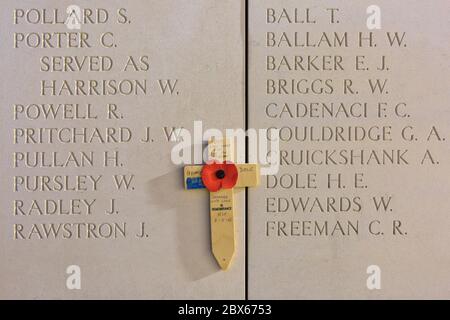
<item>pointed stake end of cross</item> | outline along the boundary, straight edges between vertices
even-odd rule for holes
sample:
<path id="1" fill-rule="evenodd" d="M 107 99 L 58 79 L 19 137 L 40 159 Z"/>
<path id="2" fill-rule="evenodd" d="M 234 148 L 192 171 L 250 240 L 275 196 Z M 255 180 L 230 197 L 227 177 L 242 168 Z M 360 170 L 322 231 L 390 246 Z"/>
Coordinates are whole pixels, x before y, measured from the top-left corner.
<path id="1" fill-rule="evenodd" d="M 233 256 L 223 256 L 214 254 L 216 260 L 222 270 L 227 270 L 231 264 L 231 263 Z"/>

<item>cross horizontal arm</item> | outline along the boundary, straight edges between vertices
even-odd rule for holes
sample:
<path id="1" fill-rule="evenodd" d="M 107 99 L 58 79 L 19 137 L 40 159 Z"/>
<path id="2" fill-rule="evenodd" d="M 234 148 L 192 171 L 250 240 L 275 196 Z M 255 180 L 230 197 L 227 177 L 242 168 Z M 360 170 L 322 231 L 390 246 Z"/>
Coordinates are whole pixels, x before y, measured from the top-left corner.
<path id="1" fill-rule="evenodd" d="M 238 179 L 235 188 L 254 187 L 258 185 L 260 181 L 260 169 L 258 164 L 237 164 L 238 172 Z M 189 190 L 194 189 L 204 189 L 205 187 L 203 184 L 201 177 L 202 165 L 196 165 L 192 166 L 186 166 L 184 169 L 184 179 L 185 189 Z"/>

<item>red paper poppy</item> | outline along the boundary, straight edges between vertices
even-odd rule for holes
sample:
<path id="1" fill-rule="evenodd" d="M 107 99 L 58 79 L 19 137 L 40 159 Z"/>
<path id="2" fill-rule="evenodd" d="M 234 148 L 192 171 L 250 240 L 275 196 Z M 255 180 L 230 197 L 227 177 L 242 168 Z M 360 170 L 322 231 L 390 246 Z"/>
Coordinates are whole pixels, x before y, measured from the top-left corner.
<path id="1" fill-rule="evenodd" d="M 235 164 L 230 162 L 226 162 L 222 163 L 218 162 L 212 162 L 203 166 L 202 173 L 202 179 L 203 183 L 207 189 L 211 192 L 215 192 L 221 189 L 228 189 L 232 188 L 236 185 L 238 177 L 238 170 Z"/>

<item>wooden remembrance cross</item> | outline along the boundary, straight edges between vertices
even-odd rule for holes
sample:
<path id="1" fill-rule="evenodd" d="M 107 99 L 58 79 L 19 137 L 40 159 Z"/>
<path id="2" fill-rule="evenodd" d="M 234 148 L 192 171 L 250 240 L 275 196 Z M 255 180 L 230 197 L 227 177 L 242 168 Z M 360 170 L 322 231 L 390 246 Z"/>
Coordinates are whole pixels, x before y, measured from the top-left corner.
<path id="1" fill-rule="evenodd" d="M 219 140 L 211 139 L 208 144 L 208 162 L 204 165 L 198 165 L 186 166 L 184 169 L 184 183 L 187 190 L 208 188 L 210 195 L 210 215 L 212 252 L 222 270 L 227 270 L 231 262 L 235 252 L 235 239 L 234 216 L 235 211 L 234 192 L 234 188 L 241 188 L 257 186 L 259 183 L 259 164 L 236 164 L 232 163 L 234 151 L 234 144 L 231 139 L 225 139 Z"/>

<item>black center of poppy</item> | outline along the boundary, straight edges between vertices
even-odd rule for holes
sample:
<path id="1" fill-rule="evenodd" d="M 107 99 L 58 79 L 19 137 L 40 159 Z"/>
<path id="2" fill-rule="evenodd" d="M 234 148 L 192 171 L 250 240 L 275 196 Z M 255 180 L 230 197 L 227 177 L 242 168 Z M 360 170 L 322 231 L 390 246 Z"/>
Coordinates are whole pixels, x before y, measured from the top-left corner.
<path id="1" fill-rule="evenodd" d="M 217 178 L 219 179 L 223 179 L 225 176 L 225 171 L 223 170 L 218 170 L 217 172 L 216 170 L 216 174 L 215 172 Z"/>

